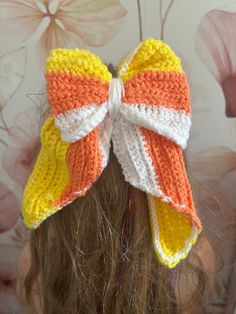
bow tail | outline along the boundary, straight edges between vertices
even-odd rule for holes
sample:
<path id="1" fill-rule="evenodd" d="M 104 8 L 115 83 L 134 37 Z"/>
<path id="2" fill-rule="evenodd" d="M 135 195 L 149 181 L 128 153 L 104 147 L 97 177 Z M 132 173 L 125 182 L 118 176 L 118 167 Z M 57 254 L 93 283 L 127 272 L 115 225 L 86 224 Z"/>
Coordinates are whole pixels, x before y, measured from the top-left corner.
<path id="1" fill-rule="evenodd" d="M 181 147 L 172 141 L 152 131 L 142 128 L 142 133 L 145 139 L 146 145 L 146 152 L 151 159 L 161 193 L 160 195 L 149 195 L 148 197 L 153 243 L 156 253 L 162 262 L 166 264 L 170 267 L 174 267 L 181 259 L 185 258 L 190 250 L 192 245 L 196 240 L 201 228 L 201 224 L 196 214 L 190 186 L 187 176 L 182 153 Z"/>
<path id="2" fill-rule="evenodd" d="M 113 139 L 114 151 L 121 165 L 126 180 L 132 185 L 148 193 L 148 200 L 153 242 L 156 253 L 161 261 L 170 267 L 174 267 L 177 263 L 187 255 L 192 245 L 195 241 L 201 229 L 201 224 L 195 212 L 192 195 L 185 168 L 181 149 L 177 144 L 166 138 L 151 131 L 131 123 L 120 115 L 116 122 L 113 134 Z"/>
<path id="3" fill-rule="evenodd" d="M 192 221 L 189 217 L 182 213 L 177 211 L 172 207 L 163 201 L 159 198 L 148 194 L 147 196 L 149 208 L 149 214 L 151 227 L 152 239 L 154 250 L 157 256 L 161 262 L 171 268 L 175 267 L 179 262 L 187 256 L 192 246 L 196 241 L 201 229 Z"/>
<path id="4" fill-rule="evenodd" d="M 34 168 L 33 172 L 30 177 L 24 192 L 23 201 L 23 214 L 26 225 L 31 228 L 35 228 L 48 217 L 71 202 L 79 196 L 83 196 L 100 175 L 107 164 L 109 151 L 111 128 L 107 118 L 104 122 L 79 141 L 71 144 L 61 140 L 61 133 L 56 127 L 53 117 L 49 117 L 44 124 L 41 133 L 41 137 L 42 147 Z M 34 212 L 29 211 L 34 207 Z M 102 130 L 106 127 L 106 133 Z"/>

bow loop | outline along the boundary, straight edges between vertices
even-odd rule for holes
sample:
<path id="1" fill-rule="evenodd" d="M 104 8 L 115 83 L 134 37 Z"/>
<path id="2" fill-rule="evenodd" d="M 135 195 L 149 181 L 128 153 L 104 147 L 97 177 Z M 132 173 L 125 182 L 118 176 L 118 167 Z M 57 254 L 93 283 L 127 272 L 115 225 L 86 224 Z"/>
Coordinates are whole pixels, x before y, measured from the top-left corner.
<path id="1" fill-rule="evenodd" d="M 184 149 L 188 140 L 191 123 L 191 114 L 189 88 L 186 76 L 182 70 L 180 60 L 168 45 L 158 40 L 148 39 L 143 42 L 131 61 L 127 64 L 127 60 L 122 63 L 119 73 L 122 73 L 122 70 L 125 66 L 126 70 L 122 77 L 125 82 L 125 94 L 123 100 L 123 105 L 121 109 L 123 116 L 131 122 L 155 132 L 160 135 L 162 135 L 173 141 Z"/>
<path id="2" fill-rule="evenodd" d="M 169 45 L 159 40 L 149 38 L 140 43 L 138 47 L 124 58 L 121 63 L 118 70 L 118 75 L 125 82 L 141 72 L 148 72 L 152 71 L 159 72 L 183 72 L 182 69 L 180 59 L 176 55 Z"/>
<path id="3" fill-rule="evenodd" d="M 105 118 L 107 111 L 108 87 L 112 76 L 99 57 L 92 53 L 84 50 L 78 49 L 69 50 L 65 49 L 54 49 L 48 59 L 46 66 L 47 72 L 46 76 L 47 82 L 48 100 L 52 116 L 55 118 L 55 125 L 61 130 L 61 138 L 66 141 L 72 143 L 77 141 L 84 137 L 101 123 Z"/>

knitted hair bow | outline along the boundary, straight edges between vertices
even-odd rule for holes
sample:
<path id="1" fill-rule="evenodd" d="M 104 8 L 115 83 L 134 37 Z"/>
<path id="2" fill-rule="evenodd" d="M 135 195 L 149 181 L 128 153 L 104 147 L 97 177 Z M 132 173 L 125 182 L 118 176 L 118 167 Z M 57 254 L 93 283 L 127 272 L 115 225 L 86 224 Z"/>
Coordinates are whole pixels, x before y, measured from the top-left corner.
<path id="1" fill-rule="evenodd" d="M 51 114 L 42 127 L 41 134 L 42 147 L 33 171 L 24 192 L 23 203 L 23 214 L 26 225 L 31 228 L 35 228 L 48 217 L 78 197 L 83 196 L 100 175 L 108 163 L 110 143 L 113 142 L 114 151 L 122 168 L 125 178 L 131 185 L 147 193 L 154 249 L 160 261 L 172 268 L 187 255 L 201 228 L 201 223 L 196 215 L 190 187 L 187 177 L 182 155 L 182 151 L 186 146 L 191 124 L 191 114 L 188 84 L 179 59 L 168 45 L 158 40 L 147 39 L 122 61 L 118 71 L 118 78 L 113 79 L 111 74 L 98 56 L 88 51 L 77 49 L 54 49 L 47 61 L 46 68 L 48 98 Z"/>

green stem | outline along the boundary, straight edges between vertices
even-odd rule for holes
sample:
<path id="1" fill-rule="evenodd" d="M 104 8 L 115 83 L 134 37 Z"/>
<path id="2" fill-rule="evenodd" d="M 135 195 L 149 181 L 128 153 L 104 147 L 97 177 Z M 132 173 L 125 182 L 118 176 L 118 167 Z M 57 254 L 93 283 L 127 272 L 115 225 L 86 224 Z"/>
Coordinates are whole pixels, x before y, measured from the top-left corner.
<path id="1" fill-rule="evenodd" d="M 6 143 L 6 142 L 1 139 L 0 138 L 0 143 L 6 147 L 10 146 Z"/>
<path id="2" fill-rule="evenodd" d="M 8 131 L 8 127 L 5 121 L 3 116 L 3 112 L 1 108 L 0 111 L 0 122 L 2 122 L 3 126 L 0 126 L 0 129 L 6 131 Z"/>
<path id="3" fill-rule="evenodd" d="M 0 126 L 0 130 L 4 131 L 4 132 L 8 133 L 8 129 L 7 129 L 4 127 Z"/>
<path id="4" fill-rule="evenodd" d="M 142 20 L 141 7 L 140 0 L 137 0 L 138 15 L 139 23 L 139 38 L 140 42 L 143 41 L 143 33 Z"/>
<path id="5" fill-rule="evenodd" d="M 4 119 L 2 109 L 0 109 L 0 122 L 2 122 L 3 126 L 0 125 L 0 130 L 1 130 L 7 133 L 8 135 L 9 130 L 7 125 Z M 4 141 L 5 140 L 0 139 L 0 143 L 6 147 L 10 146 Z"/>
<path id="6" fill-rule="evenodd" d="M 160 3 L 160 16 L 161 22 L 160 39 L 163 40 L 164 38 L 164 34 L 165 24 L 167 20 L 167 18 L 171 9 L 171 8 L 173 5 L 175 0 L 171 0 L 168 6 L 164 15 L 164 17 L 162 16 L 163 0 L 161 0 Z"/>
<path id="7" fill-rule="evenodd" d="M 162 27 L 163 16 L 162 12 L 163 14 L 163 0 L 160 0 L 159 10 L 160 20 L 160 24 Z"/>

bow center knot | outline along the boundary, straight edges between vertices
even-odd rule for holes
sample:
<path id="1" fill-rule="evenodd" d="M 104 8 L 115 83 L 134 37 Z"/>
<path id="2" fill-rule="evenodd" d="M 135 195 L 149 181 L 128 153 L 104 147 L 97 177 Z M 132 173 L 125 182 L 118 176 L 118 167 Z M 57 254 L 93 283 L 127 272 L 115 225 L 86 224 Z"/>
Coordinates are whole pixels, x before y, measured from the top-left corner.
<path id="1" fill-rule="evenodd" d="M 124 94 L 124 88 L 122 80 L 119 78 L 113 78 L 110 82 L 109 89 L 108 108 L 109 113 L 113 116 L 116 115 L 119 110 L 121 103 L 122 97 Z"/>

